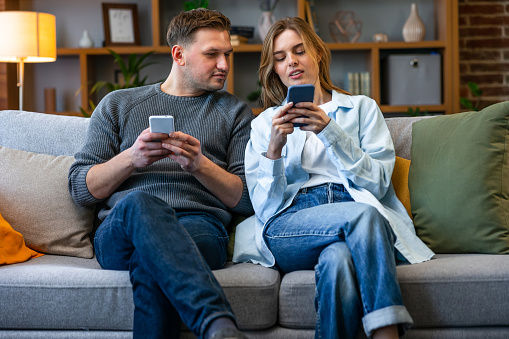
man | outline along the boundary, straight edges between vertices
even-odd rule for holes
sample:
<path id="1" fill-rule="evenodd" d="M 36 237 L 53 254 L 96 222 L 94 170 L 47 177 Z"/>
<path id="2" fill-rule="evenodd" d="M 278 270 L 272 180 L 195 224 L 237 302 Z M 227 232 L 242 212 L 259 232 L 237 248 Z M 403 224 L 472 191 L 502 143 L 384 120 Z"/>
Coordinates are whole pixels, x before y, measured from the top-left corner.
<path id="1" fill-rule="evenodd" d="M 230 21 L 216 11 L 200 9 L 182 13 L 173 19 L 167 32 L 173 63 L 169 76 L 163 83 L 109 93 L 98 105 L 91 119 L 86 142 L 69 171 L 69 187 L 74 200 L 81 205 L 100 203 L 99 219 L 103 220 L 96 233 L 94 242 L 97 259 L 104 269 L 129 270 L 135 307 L 134 338 L 179 338 L 181 321 L 200 338 L 245 338 L 236 328 L 234 315 L 222 290 L 211 271 L 225 265 L 228 237 L 225 227 L 231 219 L 229 210 L 243 214 L 253 214 L 244 178 L 243 159 L 253 113 L 244 102 L 221 90 L 228 74 L 232 49 L 229 36 Z M 174 115 L 176 133 L 150 133 L 148 126 L 150 115 Z"/>

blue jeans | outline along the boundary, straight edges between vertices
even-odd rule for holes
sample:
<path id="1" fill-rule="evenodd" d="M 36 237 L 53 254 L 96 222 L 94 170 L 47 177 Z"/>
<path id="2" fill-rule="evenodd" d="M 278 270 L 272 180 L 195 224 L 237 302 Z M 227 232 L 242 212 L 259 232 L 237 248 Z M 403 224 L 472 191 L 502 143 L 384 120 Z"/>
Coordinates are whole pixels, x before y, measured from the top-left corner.
<path id="1" fill-rule="evenodd" d="M 129 270 L 135 307 L 133 332 L 135 338 L 180 338 L 181 321 L 196 335 L 201 339 L 208 324 L 216 318 L 226 316 L 235 321 L 234 315 L 222 289 L 210 269 L 219 269 L 225 264 L 228 235 L 221 222 L 207 213 L 177 213 L 166 203 L 158 198 L 143 192 L 134 192 L 125 196 L 112 210 L 97 230 L 95 238 L 95 249 L 97 258 L 102 268 L 114 270 Z"/>
<path id="2" fill-rule="evenodd" d="M 275 258 L 278 267 L 284 272 L 314 269 L 316 280 L 315 307 L 317 311 L 317 321 L 315 331 L 315 338 L 355 338 L 362 318 L 363 325 L 367 336 L 371 337 L 375 329 L 391 325 L 399 325 L 400 333 L 409 328 L 413 321 L 403 304 L 396 274 L 396 266 L 394 248 L 395 237 L 386 219 L 372 206 L 355 202 L 342 185 L 332 184 L 326 184 L 301 190 L 295 198 L 292 205 L 281 214 L 268 223 L 264 232 L 264 239 Z"/>

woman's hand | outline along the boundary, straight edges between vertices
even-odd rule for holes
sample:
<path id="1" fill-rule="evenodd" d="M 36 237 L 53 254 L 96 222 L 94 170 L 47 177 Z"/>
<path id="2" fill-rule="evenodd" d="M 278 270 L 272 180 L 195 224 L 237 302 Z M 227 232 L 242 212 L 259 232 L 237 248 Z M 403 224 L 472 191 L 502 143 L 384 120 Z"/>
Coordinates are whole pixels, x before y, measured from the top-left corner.
<path id="1" fill-rule="evenodd" d="M 267 153 L 267 158 L 274 160 L 281 158 L 281 153 L 283 148 L 287 141 L 287 135 L 293 133 L 294 129 L 293 122 L 292 124 L 291 120 L 298 116 L 287 112 L 294 104 L 290 102 L 283 106 L 281 108 L 272 118 L 271 137 Z"/>
<path id="2" fill-rule="evenodd" d="M 322 109 L 313 103 L 307 102 L 302 102 L 295 105 L 295 107 L 288 110 L 288 114 L 297 117 L 290 121 L 293 123 L 303 123 L 308 125 L 302 126 L 299 128 L 304 131 L 310 131 L 318 134 L 328 125 L 331 120 Z"/>

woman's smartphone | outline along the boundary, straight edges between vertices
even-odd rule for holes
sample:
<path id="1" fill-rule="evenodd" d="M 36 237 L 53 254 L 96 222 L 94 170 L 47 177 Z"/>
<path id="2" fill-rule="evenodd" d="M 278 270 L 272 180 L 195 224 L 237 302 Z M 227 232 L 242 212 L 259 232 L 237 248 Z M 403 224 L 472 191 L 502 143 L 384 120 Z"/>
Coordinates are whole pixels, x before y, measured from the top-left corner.
<path id="1" fill-rule="evenodd" d="M 288 100 L 287 102 L 293 102 L 294 105 L 300 102 L 313 102 L 314 98 L 314 89 L 315 91 L 314 85 L 310 84 L 303 84 L 299 85 L 293 85 L 288 88 L 288 92 L 287 96 Z M 298 123 L 294 123 L 294 127 L 306 126 L 308 124 Z M 300 117 L 305 117 L 304 115 Z"/>
<path id="2" fill-rule="evenodd" d="M 150 132 L 153 133 L 165 133 L 169 134 L 173 132 L 174 132 L 174 120 L 173 116 L 169 115 L 165 116 L 150 116 L 149 118 Z"/>

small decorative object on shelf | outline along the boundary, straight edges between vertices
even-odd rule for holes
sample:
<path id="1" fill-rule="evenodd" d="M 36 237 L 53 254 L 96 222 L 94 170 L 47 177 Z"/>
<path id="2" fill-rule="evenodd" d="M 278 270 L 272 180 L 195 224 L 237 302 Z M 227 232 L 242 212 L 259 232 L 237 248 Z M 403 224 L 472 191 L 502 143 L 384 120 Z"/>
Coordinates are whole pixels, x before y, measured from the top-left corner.
<path id="1" fill-rule="evenodd" d="M 138 23 L 137 8 L 137 4 L 106 3 L 102 3 L 103 15 L 103 25 L 105 33 L 105 46 L 135 46 L 140 45 L 139 27 Z"/>
<path id="2" fill-rule="evenodd" d="M 89 34 L 88 30 L 84 30 L 83 34 L 79 42 L 79 47 L 84 48 L 92 48 L 94 45 L 94 43 Z"/>
<path id="3" fill-rule="evenodd" d="M 410 14 L 403 27 L 402 33 L 405 42 L 416 42 L 421 41 L 424 39 L 426 31 L 425 26 L 420 17 L 417 11 L 417 6 L 415 3 L 411 3 L 411 9 Z"/>
<path id="4" fill-rule="evenodd" d="M 260 0 L 260 8 L 262 12 L 261 16 L 259 18 L 258 23 L 258 27 L 259 35 L 262 41 L 263 42 L 268 32 L 271 27 L 276 21 L 276 19 L 272 13 L 275 8 L 277 4 L 278 0 Z"/>
<path id="5" fill-rule="evenodd" d="M 362 22 L 353 11 L 339 11 L 329 23 L 329 27 L 331 35 L 335 42 L 356 42 L 360 38 L 362 31 Z"/>
<path id="6" fill-rule="evenodd" d="M 378 42 L 376 43 L 383 42 L 389 42 L 388 35 L 384 33 L 377 33 L 373 35 L 373 42 Z"/>

